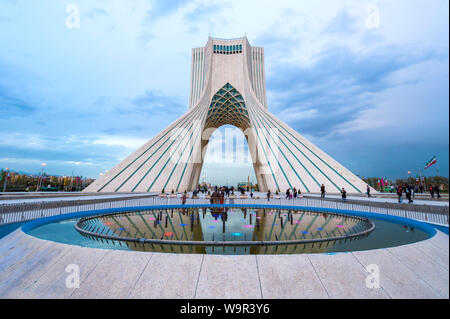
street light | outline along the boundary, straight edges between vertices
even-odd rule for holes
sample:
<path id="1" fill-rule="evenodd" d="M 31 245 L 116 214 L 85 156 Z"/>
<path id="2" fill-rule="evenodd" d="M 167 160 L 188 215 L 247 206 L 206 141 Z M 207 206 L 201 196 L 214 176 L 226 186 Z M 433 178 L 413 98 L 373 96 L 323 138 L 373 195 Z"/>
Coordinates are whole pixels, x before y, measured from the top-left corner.
<path id="1" fill-rule="evenodd" d="M 40 191 L 42 187 L 44 176 L 44 172 L 45 168 L 47 165 L 48 164 L 44 162 L 40 165 L 42 166 L 41 177 L 39 181 L 38 186 L 36 190 L 36 192 Z"/>
<path id="2" fill-rule="evenodd" d="M 7 181 L 9 176 L 9 168 L 6 168 L 6 173 L 4 179 L 3 192 L 6 192 Z"/>

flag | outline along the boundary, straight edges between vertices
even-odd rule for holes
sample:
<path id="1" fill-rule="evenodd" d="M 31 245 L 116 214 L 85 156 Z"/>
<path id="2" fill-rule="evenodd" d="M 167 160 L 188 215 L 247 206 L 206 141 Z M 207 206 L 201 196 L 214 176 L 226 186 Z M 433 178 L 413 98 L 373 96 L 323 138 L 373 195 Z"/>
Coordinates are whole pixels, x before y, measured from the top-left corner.
<path id="1" fill-rule="evenodd" d="M 429 168 L 431 166 L 437 162 L 437 159 L 435 155 L 430 161 L 426 164 L 425 169 Z"/>

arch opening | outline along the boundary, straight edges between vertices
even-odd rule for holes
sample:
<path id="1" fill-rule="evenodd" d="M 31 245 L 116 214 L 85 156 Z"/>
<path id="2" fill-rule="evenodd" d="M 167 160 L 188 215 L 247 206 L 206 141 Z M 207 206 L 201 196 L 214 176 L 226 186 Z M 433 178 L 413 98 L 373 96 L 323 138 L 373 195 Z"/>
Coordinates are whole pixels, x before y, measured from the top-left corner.
<path id="1" fill-rule="evenodd" d="M 208 132 L 209 138 L 205 139 L 202 150 L 203 161 L 200 175 L 199 176 L 198 184 L 210 183 L 211 185 L 235 187 L 240 184 L 250 182 L 251 186 L 258 184 L 255 172 L 254 165 L 247 138 L 241 129 L 232 125 L 227 124 L 210 130 L 214 132 Z"/>

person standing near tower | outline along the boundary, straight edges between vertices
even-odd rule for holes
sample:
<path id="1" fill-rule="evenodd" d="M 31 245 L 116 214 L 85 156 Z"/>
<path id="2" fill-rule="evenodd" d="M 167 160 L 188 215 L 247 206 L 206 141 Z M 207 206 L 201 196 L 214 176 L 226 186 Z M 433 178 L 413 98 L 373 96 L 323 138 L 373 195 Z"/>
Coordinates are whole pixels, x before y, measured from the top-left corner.
<path id="1" fill-rule="evenodd" d="M 371 186 L 367 185 L 367 196 L 370 197 L 370 187 Z"/>
<path id="2" fill-rule="evenodd" d="M 439 185 L 437 184 L 434 189 L 435 193 L 436 193 L 436 197 L 438 198 L 442 197 L 440 195 L 440 192 Z"/>
<path id="3" fill-rule="evenodd" d="M 430 194 L 432 199 L 433 197 L 434 199 L 434 191 L 435 189 L 433 183 L 429 188 Z"/>
<path id="4" fill-rule="evenodd" d="M 342 188 L 341 192 L 342 196 L 342 200 L 345 202 L 346 202 L 346 198 L 347 196 L 345 188 Z"/>
<path id="5" fill-rule="evenodd" d="M 321 198 L 325 198 L 325 188 L 324 184 L 322 184 L 321 189 Z"/>
<path id="6" fill-rule="evenodd" d="M 408 203 L 413 203 L 412 197 L 412 193 L 411 188 L 406 182 L 404 185 L 404 187 L 407 200 L 408 198 Z"/>
<path id="7" fill-rule="evenodd" d="M 402 199 L 403 189 L 401 185 L 398 185 L 397 189 L 398 201 L 400 203 L 402 203 Z"/>
<path id="8" fill-rule="evenodd" d="M 289 199 L 290 197 L 290 189 L 287 189 L 286 194 L 286 198 Z"/>

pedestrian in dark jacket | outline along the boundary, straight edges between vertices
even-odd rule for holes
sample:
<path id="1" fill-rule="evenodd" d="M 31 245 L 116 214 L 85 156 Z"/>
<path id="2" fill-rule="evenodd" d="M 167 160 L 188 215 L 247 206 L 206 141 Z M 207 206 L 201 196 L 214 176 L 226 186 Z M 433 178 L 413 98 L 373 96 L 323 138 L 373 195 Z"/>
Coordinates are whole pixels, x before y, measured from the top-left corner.
<path id="1" fill-rule="evenodd" d="M 342 199 L 345 203 L 347 196 L 347 194 L 345 189 L 343 187 L 341 191 L 342 197 Z"/>
<path id="2" fill-rule="evenodd" d="M 437 184 L 434 188 L 434 192 L 436 193 L 436 197 L 439 198 L 441 197 L 440 194 L 439 184 L 438 186 Z"/>

